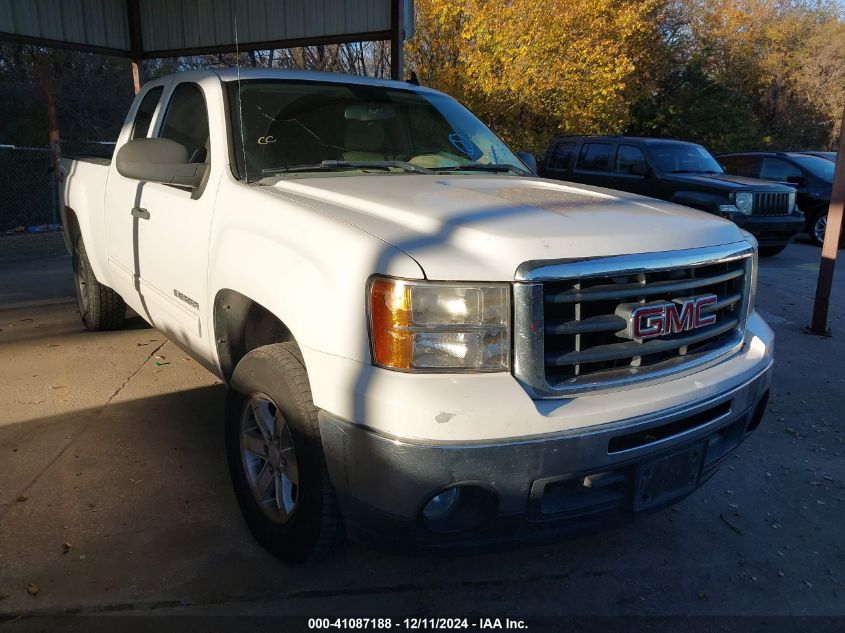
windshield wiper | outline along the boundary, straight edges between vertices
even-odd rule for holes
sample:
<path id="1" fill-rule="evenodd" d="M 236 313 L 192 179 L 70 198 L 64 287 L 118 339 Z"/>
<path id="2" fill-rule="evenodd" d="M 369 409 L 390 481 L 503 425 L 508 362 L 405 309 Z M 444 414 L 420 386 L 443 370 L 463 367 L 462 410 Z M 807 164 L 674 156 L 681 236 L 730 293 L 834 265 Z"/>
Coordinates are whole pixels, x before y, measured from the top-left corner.
<path id="1" fill-rule="evenodd" d="M 527 172 L 509 164 L 486 164 L 474 163 L 470 164 L 435 168 L 435 171 L 440 172 L 471 171 L 478 171 L 498 173 L 511 172 L 518 175 L 525 175 Z"/>
<path id="2" fill-rule="evenodd" d="M 399 168 L 412 173 L 433 174 L 431 170 L 407 162 L 395 160 L 373 161 L 353 161 L 323 160 L 322 163 L 262 169 L 262 178 L 279 174 L 314 171 L 331 171 L 365 169 L 380 169 L 388 171 L 392 168 Z"/>

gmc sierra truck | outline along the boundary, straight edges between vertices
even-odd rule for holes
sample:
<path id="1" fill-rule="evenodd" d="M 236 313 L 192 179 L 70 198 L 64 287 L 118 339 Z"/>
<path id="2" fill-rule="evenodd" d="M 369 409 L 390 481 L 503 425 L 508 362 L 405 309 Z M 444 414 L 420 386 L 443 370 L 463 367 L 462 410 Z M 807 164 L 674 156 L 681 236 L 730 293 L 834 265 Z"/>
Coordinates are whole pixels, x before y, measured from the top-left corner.
<path id="1" fill-rule="evenodd" d="M 675 503 L 705 482 L 761 420 L 769 394 L 774 335 L 754 308 L 757 267 L 756 240 L 729 220 L 639 195 L 536 178 L 525 163 L 463 106 L 441 92 L 400 82 L 318 73 L 228 69 L 179 73 L 147 83 L 131 105 L 111 159 L 64 160 L 63 219 L 82 320 L 91 331 L 120 328 L 128 306 L 229 385 L 224 431 L 234 490 L 250 531 L 266 549 L 292 564 L 324 554 L 343 536 L 403 551 L 452 552 L 549 541 L 610 526 Z"/>

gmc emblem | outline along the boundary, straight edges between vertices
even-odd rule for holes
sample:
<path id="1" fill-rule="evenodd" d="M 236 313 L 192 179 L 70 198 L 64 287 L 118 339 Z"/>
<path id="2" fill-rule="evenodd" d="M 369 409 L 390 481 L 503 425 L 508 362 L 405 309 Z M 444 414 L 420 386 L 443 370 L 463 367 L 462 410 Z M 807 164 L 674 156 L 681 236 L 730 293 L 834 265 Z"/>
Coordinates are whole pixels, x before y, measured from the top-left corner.
<path id="1" fill-rule="evenodd" d="M 717 295 L 706 294 L 685 298 L 681 298 L 670 301 L 659 301 L 645 304 L 635 303 L 620 304 L 616 310 L 616 315 L 625 319 L 627 323 L 626 329 L 617 332 L 617 336 L 637 340 L 646 339 L 690 330 L 714 324 L 717 318 L 715 313 L 702 313 L 704 308 L 717 302 Z"/>

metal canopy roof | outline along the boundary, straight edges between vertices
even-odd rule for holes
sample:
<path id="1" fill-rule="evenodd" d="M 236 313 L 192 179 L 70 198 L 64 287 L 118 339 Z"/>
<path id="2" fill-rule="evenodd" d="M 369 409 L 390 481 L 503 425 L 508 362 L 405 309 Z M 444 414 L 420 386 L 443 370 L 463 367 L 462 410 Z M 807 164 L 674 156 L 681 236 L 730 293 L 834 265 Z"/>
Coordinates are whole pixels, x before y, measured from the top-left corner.
<path id="1" fill-rule="evenodd" d="M 260 50 L 359 41 L 392 40 L 395 50 L 403 38 L 405 15 L 411 15 L 409 0 L 10 0 L 0 0 L 0 40 L 14 41 L 50 47 L 73 49 L 127 57 L 134 60 L 235 51 Z"/>

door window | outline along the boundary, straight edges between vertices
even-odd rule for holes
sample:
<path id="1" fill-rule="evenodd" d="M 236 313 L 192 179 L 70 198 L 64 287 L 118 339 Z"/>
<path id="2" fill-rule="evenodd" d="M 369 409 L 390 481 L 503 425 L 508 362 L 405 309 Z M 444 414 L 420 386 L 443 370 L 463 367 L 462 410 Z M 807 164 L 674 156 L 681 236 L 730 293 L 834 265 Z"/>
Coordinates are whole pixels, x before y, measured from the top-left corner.
<path id="1" fill-rule="evenodd" d="M 571 164 L 575 146 L 575 142 L 563 142 L 557 144 L 552 151 L 548 162 L 547 169 L 553 170 L 568 171 Z"/>
<path id="2" fill-rule="evenodd" d="M 608 143 L 586 143 L 581 147 L 577 165 L 578 169 L 596 171 L 608 171 L 609 167 L 609 161 L 612 145 Z"/>
<path id="3" fill-rule="evenodd" d="M 623 174 L 644 173 L 637 170 L 637 165 L 641 171 L 648 166 L 642 151 L 637 147 L 630 145 L 620 145 L 617 151 L 614 168 L 614 172 Z"/>
<path id="4" fill-rule="evenodd" d="M 203 94 L 199 87 L 195 84 L 189 83 L 180 83 L 173 91 L 165 116 L 159 136 L 173 140 L 185 146 L 188 152 L 189 162 L 196 163 L 203 163 L 207 161 L 209 150 L 209 128 L 207 111 Z"/>
<path id="5" fill-rule="evenodd" d="M 142 100 L 136 113 L 130 141 L 137 138 L 143 138 L 147 136 L 154 113 L 163 91 L 163 87 L 159 86 L 151 89 L 146 93 Z"/>
<path id="6" fill-rule="evenodd" d="M 786 182 L 791 176 L 797 178 L 802 176 L 801 170 L 787 161 L 777 158 L 768 158 L 763 158 L 760 173 L 760 178 L 762 179 L 782 182 Z"/>

